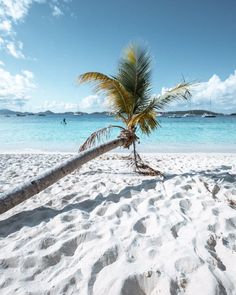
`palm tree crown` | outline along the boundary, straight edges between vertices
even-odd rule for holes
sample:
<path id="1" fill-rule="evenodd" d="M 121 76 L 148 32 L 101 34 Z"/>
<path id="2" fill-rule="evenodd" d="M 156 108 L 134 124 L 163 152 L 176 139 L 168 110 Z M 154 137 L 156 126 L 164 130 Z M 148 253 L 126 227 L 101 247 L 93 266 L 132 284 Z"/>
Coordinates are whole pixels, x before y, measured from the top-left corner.
<path id="1" fill-rule="evenodd" d="M 187 100 L 191 95 L 189 90 L 190 86 L 190 83 L 182 82 L 161 96 L 151 96 L 151 58 L 148 50 L 133 44 L 131 44 L 125 51 L 123 56 L 119 62 L 117 74 L 114 76 L 108 76 L 98 72 L 89 72 L 79 76 L 79 82 L 91 82 L 95 83 L 95 91 L 101 93 L 101 92 L 105 93 L 108 100 L 111 112 L 118 118 L 122 120 L 126 126 L 128 130 L 132 130 L 136 127 L 139 127 L 143 133 L 148 134 L 158 126 L 157 116 L 157 112 L 162 110 L 165 106 L 174 100 L 179 99 L 183 99 Z"/>
<path id="2" fill-rule="evenodd" d="M 134 155 L 136 160 L 135 141 L 137 138 L 136 133 L 137 129 L 140 129 L 142 133 L 149 135 L 159 125 L 157 117 L 157 113 L 159 112 L 171 102 L 178 99 L 182 99 L 186 100 L 191 97 L 190 88 L 191 84 L 184 81 L 162 95 L 151 95 L 151 55 L 147 49 L 131 43 L 126 49 L 122 57 L 119 62 L 117 73 L 113 76 L 106 75 L 98 72 L 89 72 L 79 75 L 78 83 L 91 82 L 95 84 L 95 92 L 105 94 L 111 111 L 117 119 L 120 119 L 126 126 L 125 130 L 131 134 L 133 134 L 132 141 L 128 146 L 132 143 L 134 147 Z M 114 127 L 123 128 L 119 126 L 109 126 L 109 129 L 105 128 L 93 133 L 81 148 L 83 150 L 91 146 L 99 136 Z"/>

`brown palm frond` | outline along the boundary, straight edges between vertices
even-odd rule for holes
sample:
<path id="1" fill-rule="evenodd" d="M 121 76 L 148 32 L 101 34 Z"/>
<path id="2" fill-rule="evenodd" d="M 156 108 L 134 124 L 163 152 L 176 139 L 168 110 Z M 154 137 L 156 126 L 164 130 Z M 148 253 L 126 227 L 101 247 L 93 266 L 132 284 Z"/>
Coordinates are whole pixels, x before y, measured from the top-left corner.
<path id="1" fill-rule="evenodd" d="M 99 72 L 88 72 L 83 74 L 82 74 L 78 77 L 77 81 L 79 84 L 82 83 L 86 82 L 103 81 L 108 81 L 112 79 L 112 78 L 106 75 Z"/>
<path id="2" fill-rule="evenodd" d="M 96 145 L 96 143 L 100 142 L 102 137 L 104 137 L 107 139 L 109 138 L 111 131 L 111 129 L 115 128 L 119 128 L 123 129 L 124 128 L 120 126 L 110 125 L 109 126 L 98 130 L 92 133 L 80 147 L 79 150 L 79 152 L 81 152 Z"/>

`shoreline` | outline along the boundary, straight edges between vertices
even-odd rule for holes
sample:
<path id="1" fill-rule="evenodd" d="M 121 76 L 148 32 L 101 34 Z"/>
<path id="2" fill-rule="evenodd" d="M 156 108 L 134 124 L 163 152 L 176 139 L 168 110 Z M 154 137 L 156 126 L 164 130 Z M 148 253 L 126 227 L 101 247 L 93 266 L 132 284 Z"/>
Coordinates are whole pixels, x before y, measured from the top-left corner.
<path id="1" fill-rule="evenodd" d="M 152 154 L 150 155 L 159 154 L 236 154 L 236 146 L 231 148 L 233 149 L 215 150 L 210 149 L 208 150 L 204 149 L 200 150 L 184 150 L 180 148 L 175 150 L 176 149 L 167 149 L 167 150 L 160 148 L 160 150 L 156 149 L 154 150 L 156 151 L 150 150 L 138 149 L 138 153 L 141 154 Z M 69 151 L 55 150 L 33 149 L 29 149 L 11 150 L 7 149 L 9 150 L 0 150 L 0 155 L 7 154 L 69 154 L 74 155 L 78 154 L 78 152 L 73 150 Z M 129 149 L 116 149 L 107 153 L 111 154 L 130 154 L 132 150 L 133 149 L 127 150 Z"/>

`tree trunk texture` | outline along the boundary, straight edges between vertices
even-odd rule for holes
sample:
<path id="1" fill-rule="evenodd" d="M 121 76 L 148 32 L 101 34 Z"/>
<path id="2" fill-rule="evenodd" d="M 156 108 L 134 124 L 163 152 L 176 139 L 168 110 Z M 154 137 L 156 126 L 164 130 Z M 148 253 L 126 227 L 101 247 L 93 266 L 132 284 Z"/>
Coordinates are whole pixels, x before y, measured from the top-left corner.
<path id="1" fill-rule="evenodd" d="M 79 168 L 84 164 L 93 159 L 124 144 L 125 140 L 124 138 L 120 138 L 113 140 L 94 148 L 82 152 L 68 160 L 50 169 L 34 178 L 19 185 L 13 189 L 9 190 L 4 193 L 0 195 L 0 214 L 4 213 L 17 205 L 21 203 L 50 186 L 68 174 Z"/>
<path id="2" fill-rule="evenodd" d="M 134 140 L 133 145 L 133 152 L 134 156 L 135 168 L 138 169 L 138 163 L 136 149 L 136 145 Z"/>

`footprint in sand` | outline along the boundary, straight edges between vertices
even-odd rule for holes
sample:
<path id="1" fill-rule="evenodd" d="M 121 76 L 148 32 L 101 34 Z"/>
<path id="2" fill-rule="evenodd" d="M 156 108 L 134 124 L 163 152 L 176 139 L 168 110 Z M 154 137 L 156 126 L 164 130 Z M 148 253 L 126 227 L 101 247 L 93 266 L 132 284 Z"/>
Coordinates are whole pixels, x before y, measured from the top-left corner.
<path id="1" fill-rule="evenodd" d="M 13 281 L 13 279 L 11 278 L 6 278 L 2 283 L 1 285 L 0 283 L 0 289 L 2 289 L 8 287 Z"/>
<path id="2" fill-rule="evenodd" d="M 227 237 L 223 237 L 222 240 L 223 245 L 228 248 L 236 252 L 236 233 L 229 233 Z"/>
<path id="3" fill-rule="evenodd" d="M 77 285 L 76 284 L 76 278 L 74 277 L 70 277 L 72 278 L 67 278 L 66 282 L 67 280 L 67 282 L 63 288 L 62 290 L 62 294 L 72 294 L 72 293 L 68 291 L 70 290 L 73 292 L 71 289 L 73 289 L 73 286 Z"/>
<path id="4" fill-rule="evenodd" d="M 214 233 L 216 233 L 216 231 L 219 227 L 218 223 L 214 223 L 216 224 L 209 224 L 207 228 L 208 230 Z"/>
<path id="5" fill-rule="evenodd" d="M 131 207 L 135 210 L 137 211 L 138 210 L 138 206 L 146 199 L 139 197 L 135 199 L 130 202 Z"/>
<path id="6" fill-rule="evenodd" d="M 178 233 L 181 227 L 183 227 L 186 223 L 186 221 L 181 221 L 183 222 L 179 222 L 173 226 L 172 226 L 170 230 L 171 230 L 172 234 L 174 237 L 175 238 L 179 237 L 178 236 Z"/>
<path id="7" fill-rule="evenodd" d="M 140 219 L 134 224 L 133 229 L 139 233 L 144 234 L 146 233 L 146 227 L 144 222 L 145 218 L 145 217 Z"/>
<path id="8" fill-rule="evenodd" d="M 96 212 L 96 215 L 101 216 L 103 216 L 106 212 L 108 208 L 108 206 L 106 205 L 103 206 L 98 208 Z"/>
<path id="9" fill-rule="evenodd" d="M 190 200 L 188 199 L 184 199 L 179 202 L 180 209 L 182 213 L 186 214 L 189 209 L 190 209 L 192 204 Z"/>
<path id="10" fill-rule="evenodd" d="M 80 246 L 78 245 L 83 244 L 87 242 L 91 241 L 95 239 L 101 238 L 100 234 L 99 236 L 95 231 L 87 231 L 85 232 L 84 232 L 78 235 L 76 239 L 77 246 Z"/>
<path id="11" fill-rule="evenodd" d="M 32 256 L 31 257 L 27 257 L 24 262 L 23 265 L 24 268 L 26 269 L 33 268 L 36 264 L 37 260 L 36 257 Z"/>
<path id="12" fill-rule="evenodd" d="M 120 294 L 123 295 L 138 295 L 157 294 L 155 292 L 158 287 L 158 280 L 160 276 L 160 272 L 159 271 L 155 271 L 149 270 L 144 273 L 140 274 L 134 274 L 127 277 L 123 283 Z"/>
<path id="13" fill-rule="evenodd" d="M 186 191 L 193 189 L 192 188 L 192 186 L 188 184 L 185 185 L 181 187 L 181 188 Z"/>
<path id="14" fill-rule="evenodd" d="M 48 237 L 46 238 L 45 238 L 40 241 L 39 248 L 41 250 L 46 249 L 55 244 L 56 240 L 54 238 Z"/>
<path id="15" fill-rule="evenodd" d="M 59 250 L 57 251 L 56 251 L 42 257 L 42 268 L 43 270 L 55 265 L 59 263 L 61 259 L 61 254 Z"/>
<path id="16" fill-rule="evenodd" d="M 226 219 L 226 228 L 229 230 L 235 230 L 236 228 L 236 217 L 231 217 L 233 218 Z"/>
<path id="17" fill-rule="evenodd" d="M 211 256 L 213 257 L 216 262 L 217 266 L 220 270 L 225 271 L 226 269 L 225 265 L 223 263 L 219 257 L 218 256 L 215 249 L 216 244 L 216 240 L 212 234 L 207 241 L 207 245 L 205 247 L 208 251 Z"/>
<path id="18" fill-rule="evenodd" d="M 181 193 L 174 193 L 171 198 L 172 199 L 176 199 L 184 197 L 183 196 L 183 194 Z"/>
<path id="19" fill-rule="evenodd" d="M 218 216 L 220 212 L 218 208 L 213 208 L 212 211 L 213 215 Z"/>
<path id="20" fill-rule="evenodd" d="M 122 205 L 116 210 L 115 215 L 119 218 L 121 218 L 124 212 L 129 213 L 131 210 L 131 206 L 128 204 L 124 204 Z"/>
<path id="21" fill-rule="evenodd" d="M 175 267 L 178 272 L 186 274 L 192 273 L 194 271 L 200 267 L 202 263 L 197 257 L 189 256 L 185 256 L 187 257 L 182 257 L 175 262 Z"/>
<path id="22" fill-rule="evenodd" d="M 77 193 L 73 193 L 65 195 L 62 199 L 62 201 L 69 201 L 76 196 L 77 196 Z M 71 188 L 66 188 L 69 189 Z"/>
<path id="23" fill-rule="evenodd" d="M 74 216 L 69 214 L 64 214 L 66 215 L 62 215 L 61 218 L 62 223 L 63 221 L 66 222 L 71 222 L 74 218 Z"/>
<path id="24" fill-rule="evenodd" d="M 15 268 L 17 268 L 19 265 L 19 257 L 12 257 L 8 258 L 2 259 L 0 261 L 0 269 Z"/>
<path id="25" fill-rule="evenodd" d="M 74 239 L 71 239 L 63 243 L 60 249 L 62 254 L 63 253 L 66 256 L 73 256 L 78 246 L 78 243 L 77 238 L 72 238 Z"/>
<path id="26" fill-rule="evenodd" d="M 113 263 L 117 260 L 119 254 L 117 245 L 105 251 L 103 255 L 96 261 L 92 267 L 91 274 L 90 278 L 88 282 L 88 295 L 92 295 L 94 294 L 93 287 L 96 280 L 97 276 L 102 269 L 107 266 Z"/>

